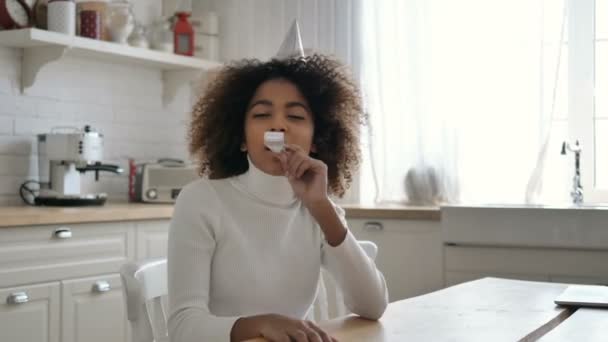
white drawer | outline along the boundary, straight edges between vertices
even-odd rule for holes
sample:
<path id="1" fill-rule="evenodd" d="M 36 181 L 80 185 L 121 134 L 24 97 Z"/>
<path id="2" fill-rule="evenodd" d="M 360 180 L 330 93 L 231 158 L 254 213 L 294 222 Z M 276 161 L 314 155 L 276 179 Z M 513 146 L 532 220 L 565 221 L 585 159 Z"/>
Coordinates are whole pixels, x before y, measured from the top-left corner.
<path id="1" fill-rule="evenodd" d="M 59 342 L 60 298 L 60 286 L 58 282 L 49 283 L 18 287 L 0 289 L 0 333 L 2 341 L 29 341 L 52 342 Z"/>
<path id="2" fill-rule="evenodd" d="M 104 273 L 114 273 L 119 271 L 120 266 L 128 260 L 133 260 L 134 229 L 130 223 L 94 223 L 96 224 L 55 225 L 28 227 L 0 228 L 0 287 L 79 277 Z"/>

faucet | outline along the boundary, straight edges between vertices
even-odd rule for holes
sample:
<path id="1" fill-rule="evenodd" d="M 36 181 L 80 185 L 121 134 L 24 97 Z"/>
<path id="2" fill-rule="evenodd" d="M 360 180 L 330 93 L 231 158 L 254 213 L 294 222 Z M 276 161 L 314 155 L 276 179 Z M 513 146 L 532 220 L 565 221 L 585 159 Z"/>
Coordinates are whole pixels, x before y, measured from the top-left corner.
<path id="1" fill-rule="evenodd" d="M 573 204 L 578 205 L 583 204 L 583 189 L 581 184 L 580 161 L 581 148 L 578 139 L 573 148 L 570 143 L 563 142 L 561 152 L 562 155 L 566 155 L 566 150 L 574 152 L 575 156 L 575 167 L 573 179 L 572 189 L 570 193 L 572 200 Z"/>

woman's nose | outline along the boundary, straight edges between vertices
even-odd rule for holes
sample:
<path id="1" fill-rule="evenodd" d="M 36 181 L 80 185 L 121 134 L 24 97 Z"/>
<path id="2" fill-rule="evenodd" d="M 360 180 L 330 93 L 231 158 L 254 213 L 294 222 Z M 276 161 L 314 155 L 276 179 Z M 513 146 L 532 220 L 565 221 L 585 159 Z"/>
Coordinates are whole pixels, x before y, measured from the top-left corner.
<path id="1" fill-rule="evenodd" d="M 272 123 L 271 131 L 277 131 L 284 132 L 286 131 L 286 127 L 285 122 L 282 118 L 278 117 L 275 117 Z"/>

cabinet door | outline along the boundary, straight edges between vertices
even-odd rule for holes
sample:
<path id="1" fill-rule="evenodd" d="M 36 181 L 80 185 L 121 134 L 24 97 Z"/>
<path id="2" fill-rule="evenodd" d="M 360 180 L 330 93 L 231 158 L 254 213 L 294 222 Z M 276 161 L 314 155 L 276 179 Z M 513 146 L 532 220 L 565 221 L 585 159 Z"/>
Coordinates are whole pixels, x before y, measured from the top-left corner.
<path id="1" fill-rule="evenodd" d="M 59 342 L 60 291 L 58 282 L 19 287 L 0 289 L 0 333 L 2 341 L 21 342 L 37 341 L 46 342 Z"/>
<path id="2" fill-rule="evenodd" d="M 358 240 L 370 240 L 378 245 L 378 254 L 376 262 L 377 267 L 383 274 L 387 282 L 391 302 L 427 293 L 443 287 L 442 248 L 441 232 L 439 222 L 435 221 L 395 220 L 380 220 L 348 219 L 349 227 Z"/>
<path id="3" fill-rule="evenodd" d="M 155 221 L 141 222 L 137 223 L 137 251 L 136 256 L 137 260 L 153 258 L 163 258 L 167 256 L 168 233 L 170 221 L 168 220 Z"/>
<path id="4" fill-rule="evenodd" d="M 123 296 L 121 280 L 118 274 L 62 281 L 62 342 L 106 342 L 110 341 L 123 342 L 128 341 L 128 322 L 126 316 L 126 307 Z"/>

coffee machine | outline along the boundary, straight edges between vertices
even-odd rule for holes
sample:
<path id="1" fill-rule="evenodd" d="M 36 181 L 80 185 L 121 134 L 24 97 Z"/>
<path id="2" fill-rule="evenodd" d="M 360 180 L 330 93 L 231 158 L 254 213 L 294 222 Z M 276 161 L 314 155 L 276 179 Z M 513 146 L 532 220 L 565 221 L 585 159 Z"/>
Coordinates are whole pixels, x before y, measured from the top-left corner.
<path id="1" fill-rule="evenodd" d="M 76 206 L 103 205 L 107 198 L 107 193 L 94 193 L 84 194 L 81 190 L 81 174 L 88 172 L 94 172 L 96 182 L 99 178 L 99 173 L 103 171 L 118 174 L 124 172 L 118 165 L 103 164 L 103 135 L 87 125 L 82 129 L 71 127 L 59 127 L 52 129 L 50 134 L 38 134 L 39 178 L 40 189 L 38 194 L 34 196 L 34 204 L 50 206 Z"/>

